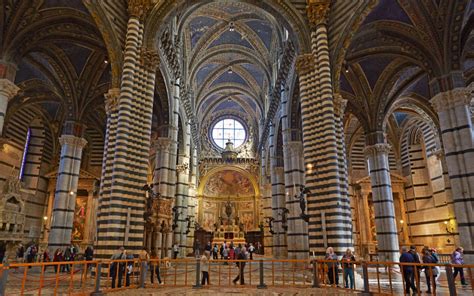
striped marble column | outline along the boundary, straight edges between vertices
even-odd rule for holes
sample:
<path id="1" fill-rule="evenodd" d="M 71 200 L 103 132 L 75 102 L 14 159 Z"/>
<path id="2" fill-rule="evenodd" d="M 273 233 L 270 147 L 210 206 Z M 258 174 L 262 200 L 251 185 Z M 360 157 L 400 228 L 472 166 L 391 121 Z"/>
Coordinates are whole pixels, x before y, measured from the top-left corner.
<path id="1" fill-rule="evenodd" d="M 95 253 L 97 258 L 109 258 L 118 248 L 123 246 L 131 252 L 136 252 L 143 247 L 145 194 L 143 188 L 147 181 L 148 162 L 154 94 L 155 73 L 159 62 L 159 58 L 156 52 L 142 47 L 143 31 L 143 17 L 152 4 L 146 1 L 129 1 L 129 10 L 130 16 L 127 27 L 121 85 L 115 113 L 108 132 L 107 154 L 105 164 L 102 188 L 99 203 L 97 243 Z"/>
<path id="2" fill-rule="evenodd" d="M 186 236 L 186 255 L 193 252 L 194 232 L 195 229 L 194 224 L 194 220 L 195 222 L 197 217 L 196 210 L 198 209 L 197 204 L 196 192 L 197 178 L 197 168 L 198 170 L 197 162 L 198 164 L 197 155 L 197 149 L 193 147 L 192 151 L 191 172 L 189 190 L 188 192 L 189 196 L 188 208 L 187 213 L 189 221 L 189 230 L 186 224 L 186 230 L 190 232 Z"/>
<path id="3" fill-rule="evenodd" d="M 14 84 L 13 82 L 8 79 L 2 78 L 0 78 L 0 137 L 3 133 L 3 130 L 4 120 L 6 113 L 9 100 L 13 98 L 18 92 L 19 91 L 19 87 Z"/>
<path id="4" fill-rule="evenodd" d="M 372 193 L 375 216 L 376 235 L 377 239 L 378 251 L 379 261 L 391 261 L 395 262 L 399 260 L 399 249 L 398 234 L 394 206 L 391 183 L 388 155 L 390 151 L 390 145 L 383 143 L 375 143 L 370 140 L 374 137 L 369 136 L 365 137 L 368 141 L 365 151 L 368 165 L 368 169 L 371 180 Z M 383 133 L 380 135 L 383 137 Z"/>
<path id="5" fill-rule="evenodd" d="M 442 137 L 447 167 L 451 185 L 451 189 L 460 241 L 460 245 L 464 248 L 465 262 L 470 264 L 474 264 L 474 185 L 474 145 L 474 130 L 471 117 L 470 106 L 472 98 L 472 89 L 468 88 L 456 88 L 448 91 L 439 93 L 432 98 L 431 102 L 438 115 Z"/>
<path id="6" fill-rule="evenodd" d="M 300 200 L 294 196 L 299 196 L 300 186 L 304 184 L 304 173 L 303 146 L 301 141 L 289 141 L 285 143 L 285 135 L 284 137 L 284 160 L 286 192 L 286 200 L 285 205 L 288 210 L 288 229 L 287 233 L 288 253 L 288 259 L 307 259 L 309 254 L 308 233 L 308 228 L 307 224 L 301 216 Z"/>
<path id="7" fill-rule="evenodd" d="M 178 217 L 177 226 L 174 231 L 175 235 L 175 243 L 178 243 L 180 248 L 180 256 L 184 256 L 187 242 L 186 235 L 187 222 L 186 218 L 188 217 L 189 191 L 189 156 L 184 155 L 180 155 L 178 158 L 177 175 L 178 173 L 176 188 L 176 203 L 175 205 L 178 211 Z"/>
<path id="8" fill-rule="evenodd" d="M 271 182 L 267 175 L 267 162 L 266 160 L 268 156 L 264 148 L 262 151 L 261 170 L 261 176 L 260 185 L 261 183 L 262 206 L 263 220 L 262 222 L 264 227 L 263 236 L 263 240 L 264 254 L 267 256 L 273 256 L 273 237 L 270 231 L 270 220 L 273 219 L 272 214 L 272 195 Z"/>
<path id="9" fill-rule="evenodd" d="M 310 251 L 319 256 L 323 256 L 327 247 L 332 246 L 337 254 L 343 253 L 348 247 L 352 247 L 352 233 L 351 211 L 348 198 L 340 181 L 343 174 L 339 163 L 340 147 L 337 140 L 336 121 L 334 110 L 328 42 L 326 24 L 330 1 L 318 1 L 308 0 L 308 17 L 312 25 L 311 37 L 312 53 L 301 55 L 297 58 L 296 66 L 299 77 L 301 100 L 303 139 L 303 145 L 306 173 L 306 187 L 311 191 L 307 196 L 309 221 L 308 226 Z"/>
<path id="10" fill-rule="evenodd" d="M 53 206 L 51 226 L 48 241 L 48 247 L 51 251 L 57 248 L 63 248 L 71 244 L 71 236 L 75 211 L 77 189 L 79 178 L 80 167 L 83 149 L 87 142 L 84 138 L 80 137 L 82 132 L 75 134 L 64 134 L 60 137 L 59 141 L 61 145 L 60 161 L 58 171 L 57 181 Z"/>
<path id="11" fill-rule="evenodd" d="M 273 256 L 276 258 L 287 258 L 287 253 L 286 230 L 284 229 L 283 216 L 286 209 L 285 204 L 285 188 L 284 167 L 276 166 L 272 168 L 271 180 L 272 182 L 272 207 L 273 227 L 274 234 L 273 235 Z"/>

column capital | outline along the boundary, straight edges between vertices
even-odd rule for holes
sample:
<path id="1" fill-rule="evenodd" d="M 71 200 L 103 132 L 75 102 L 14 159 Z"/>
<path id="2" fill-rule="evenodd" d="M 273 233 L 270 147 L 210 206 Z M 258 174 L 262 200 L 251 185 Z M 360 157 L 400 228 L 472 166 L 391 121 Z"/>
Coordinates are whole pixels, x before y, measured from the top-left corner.
<path id="1" fill-rule="evenodd" d="M 337 116 L 342 117 L 344 116 L 344 114 L 347 104 L 347 99 L 344 99 L 342 95 L 339 93 L 334 93 L 333 98 L 334 96 L 334 111 Z"/>
<path id="2" fill-rule="evenodd" d="M 328 19 L 329 13 L 330 4 L 330 0 L 307 0 L 307 15 L 309 20 L 312 25 L 317 26 L 321 25 L 322 24 L 326 24 Z"/>
<path id="3" fill-rule="evenodd" d="M 168 151 L 172 142 L 172 139 L 167 137 L 159 137 L 154 141 L 154 145 L 156 149 L 161 150 L 163 150 Z"/>
<path id="4" fill-rule="evenodd" d="M 160 59 L 159 55 L 157 51 L 153 49 L 149 49 L 145 47 L 142 47 L 140 57 L 140 61 L 144 68 L 150 71 L 154 71 L 159 67 L 160 63 Z"/>
<path id="5" fill-rule="evenodd" d="M 83 148 L 84 148 L 87 143 L 87 140 L 83 139 L 85 138 L 78 137 L 71 135 L 62 135 L 59 139 L 61 146 L 67 145 L 76 146 L 82 149 Z"/>
<path id="6" fill-rule="evenodd" d="M 283 145 L 284 148 L 285 150 L 286 148 L 290 155 L 301 155 L 302 157 L 303 149 L 303 143 L 299 141 L 290 141 L 284 144 Z"/>
<path id="7" fill-rule="evenodd" d="M 151 0 L 128 0 L 128 11 L 131 17 L 135 17 L 141 19 L 143 19 L 151 8 L 153 7 L 153 4 Z"/>
<path id="8" fill-rule="evenodd" d="M 445 154 L 443 149 L 441 148 L 437 148 L 439 149 L 434 149 L 429 152 L 433 153 L 431 154 L 437 157 L 436 158 L 439 160 L 443 158 Z"/>
<path id="9" fill-rule="evenodd" d="M 284 167 L 278 166 L 279 167 L 274 167 L 273 170 L 274 170 L 276 175 L 279 175 L 284 174 Z"/>
<path id="10" fill-rule="evenodd" d="M 364 149 L 364 154 L 367 156 L 380 154 L 378 153 L 389 153 L 391 149 L 391 145 L 387 143 L 378 143 L 373 145 L 367 146 Z"/>
<path id="11" fill-rule="evenodd" d="M 433 97 L 430 101 L 432 105 L 436 112 L 441 112 L 460 106 L 469 106 L 472 98 L 472 89 L 467 87 L 462 88 L 455 88 L 448 91 L 439 93 Z"/>
<path id="12" fill-rule="evenodd" d="M 13 98 L 18 92 L 20 89 L 19 87 L 14 84 L 14 83 L 7 79 L 2 78 L 1 80 L 0 78 L 0 93 L 4 94 L 8 99 L 9 100 Z"/>
<path id="13" fill-rule="evenodd" d="M 315 59 L 313 54 L 311 53 L 307 53 L 309 54 L 304 54 L 297 56 L 296 63 L 296 70 L 298 74 L 299 75 L 303 75 L 307 74 L 315 69 Z"/>
<path id="14" fill-rule="evenodd" d="M 112 112 L 117 107 L 118 103 L 118 99 L 120 95 L 120 89 L 118 88 L 111 88 L 113 89 L 109 89 L 107 93 L 104 94 L 105 100 L 105 105 L 106 113 L 108 114 Z"/>

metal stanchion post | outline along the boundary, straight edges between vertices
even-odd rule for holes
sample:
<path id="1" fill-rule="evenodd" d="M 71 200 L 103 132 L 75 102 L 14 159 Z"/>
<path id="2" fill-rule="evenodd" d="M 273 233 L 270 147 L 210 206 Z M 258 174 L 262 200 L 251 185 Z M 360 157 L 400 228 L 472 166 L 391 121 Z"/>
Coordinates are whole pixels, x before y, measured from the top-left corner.
<path id="1" fill-rule="evenodd" d="M 93 293 L 91 293 L 91 296 L 100 296 L 105 294 L 100 291 L 101 272 L 102 263 L 98 263 L 97 266 L 96 271 L 96 275 L 95 288 Z"/>
<path id="2" fill-rule="evenodd" d="M 6 295 L 5 291 L 6 291 L 7 280 L 8 280 L 9 267 L 8 263 L 6 263 L 1 267 L 0 282 L 0 295 Z"/>
<path id="3" fill-rule="evenodd" d="M 259 289 L 263 289 L 267 288 L 266 284 L 264 282 L 264 269 L 263 260 L 259 260 L 259 270 L 260 282 L 258 286 L 256 287 Z"/>
<path id="4" fill-rule="evenodd" d="M 146 261 L 142 261 L 141 264 L 140 282 L 140 288 L 145 288 L 145 284 L 147 272 L 147 263 Z"/>
<path id="5" fill-rule="evenodd" d="M 319 282 L 318 269 L 318 265 L 316 260 L 314 260 L 312 261 L 313 269 L 313 283 L 312 287 L 315 288 L 319 288 L 320 286 Z"/>
<path id="6" fill-rule="evenodd" d="M 452 267 L 449 263 L 447 266 L 446 264 L 446 274 L 448 283 L 449 293 L 451 296 L 455 296 L 457 295 L 456 291 L 455 280 L 454 280 Z"/>
<path id="7" fill-rule="evenodd" d="M 371 295 L 370 291 L 369 280 L 368 270 L 368 266 L 366 262 L 362 262 L 363 273 L 364 291 L 362 294 L 363 295 Z"/>
<path id="8" fill-rule="evenodd" d="M 200 280 L 200 261 L 198 258 L 196 261 L 196 278 L 195 285 L 193 285 L 193 288 L 197 289 L 202 288 L 202 286 Z"/>

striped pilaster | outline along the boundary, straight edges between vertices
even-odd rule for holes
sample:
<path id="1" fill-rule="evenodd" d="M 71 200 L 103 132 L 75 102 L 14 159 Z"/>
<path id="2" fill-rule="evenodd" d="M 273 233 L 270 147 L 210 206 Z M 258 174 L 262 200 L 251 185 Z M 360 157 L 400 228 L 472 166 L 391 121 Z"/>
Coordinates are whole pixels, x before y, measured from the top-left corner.
<path id="1" fill-rule="evenodd" d="M 390 171 L 388 157 L 390 149 L 390 145 L 383 143 L 376 143 L 365 148 L 365 152 L 368 164 L 369 176 L 370 174 L 375 218 L 376 233 L 378 248 L 377 252 L 381 261 L 398 261 L 399 257 L 399 250 L 398 235 L 391 184 Z"/>
<path id="2" fill-rule="evenodd" d="M 48 248 L 52 250 L 69 246 L 71 242 L 71 236 L 75 211 L 77 189 L 79 178 L 80 167 L 83 148 L 88 143 L 85 139 L 71 135 L 62 135 L 59 140 L 61 147 L 60 160 L 52 214 L 51 227 L 48 242 Z"/>
<path id="3" fill-rule="evenodd" d="M 97 219 L 98 230 L 97 234 L 96 257 L 101 258 L 109 258 L 119 247 L 123 246 L 131 252 L 135 252 L 142 248 L 143 244 L 144 222 L 143 218 L 145 194 L 143 188 L 147 181 L 148 162 L 154 92 L 155 73 L 158 61 L 157 54 L 142 47 L 143 31 L 143 26 L 140 19 L 146 8 L 135 9 L 138 3 L 130 2 L 129 7 L 131 15 L 128 21 L 120 95 L 114 109 L 109 116 L 108 123 L 106 155 L 104 160 L 103 179 L 99 203 L 99 211 Z"/>
<path id="4" fill-rule="evenodd" d="M 304 185 L 304 174 L 303 151 L 303 147 L 302 142 L 296 141 L 285 141 L 285 138 L 289 138 L 290 134 L 288 129 L 288 133 L 284 131 L 284 135 L 283 139 L 284 143 L 284 158 L 286 193 L 286 207 L 289 211 L 288 216 L 288 229 L 287 233 L 288 251 L 288 259 L 307 259 L 309 254 L 308 233 L 308 228 L 307 224 L 301 216 L 301 211 L 299 199 L 295 197 L 299 195 L 301 185 Z"/>
<path id="5" fill-rule="evenodd" d="M 461 246 L 464 246 L 465 262 L 469 264 L 474 263 L 474 187 L 471 185 L 474 184 L 474 133 L 470 110 L 470 105 L 472 98 L 471 88 L 456 88 L 449 91 L 439 93 L 430 100 L 438 115 L 443 143 L 447 167 L 450 180 L 453 200 Z"/>
<path id="6" fill-rule="evenodd" d="M 19 91 L 19 87 L 17 86 L 11 81 L 9 79 L 1 78 L 0 81 L 0 137 L 3 133 L 3 130 L 4 120 L 6 113 L 9 100 L 15 96 L 18 92 Z"/>

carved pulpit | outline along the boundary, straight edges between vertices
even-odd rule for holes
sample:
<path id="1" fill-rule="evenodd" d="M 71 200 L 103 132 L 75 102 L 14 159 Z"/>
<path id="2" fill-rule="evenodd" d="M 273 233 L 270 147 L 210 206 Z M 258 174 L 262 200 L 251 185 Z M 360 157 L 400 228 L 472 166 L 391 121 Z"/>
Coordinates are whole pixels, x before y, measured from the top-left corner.
<path id="1" fill-rule="evenodd" d="M 10 176 L 5 182 L 0 195 L 0 241 L 7 241 L 9 242 L 22 241 L 24 234 L 23 230 L 25 222 L 25 201 L 21 191 L 21 181 L 15 176 Z"/>

